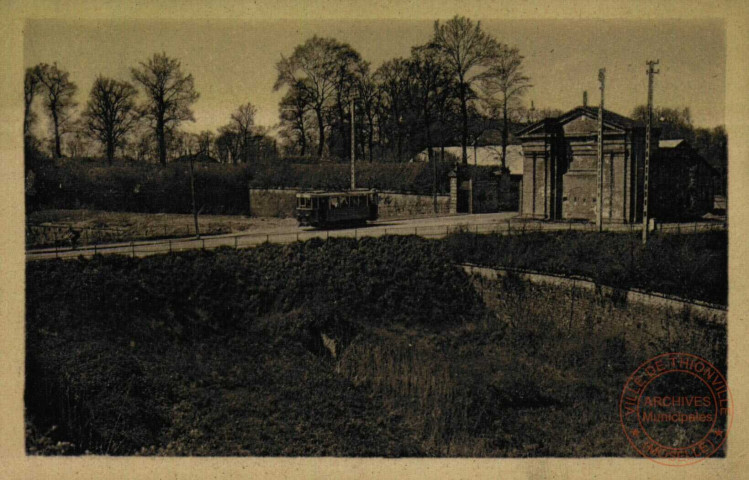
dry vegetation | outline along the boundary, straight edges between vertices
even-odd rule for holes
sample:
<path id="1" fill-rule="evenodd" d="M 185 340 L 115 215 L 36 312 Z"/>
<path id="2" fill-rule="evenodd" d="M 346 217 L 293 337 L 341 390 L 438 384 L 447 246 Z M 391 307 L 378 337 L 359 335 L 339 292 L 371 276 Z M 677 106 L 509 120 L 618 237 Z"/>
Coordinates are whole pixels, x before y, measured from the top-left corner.
<path id="1" fill-rule="evenodd" d="M 536 232 L 512 236 L 492 235 L 456 234 L 445 239 L 446 247 L 456 262 L 469 262 L 488 266 L 521 268 L 558 274 L 586 276 L 606 285 L 622 287 L 632 287 L 725 305 L 727 304 L 728 281 L 727 231 L 680 234 L 659 233 L 651 238 L 646 246 L 642 246 L 640 234 L 571 232 L 542 233 Z"/>
<path id="2" fill-rule="evenodd" d="M 626 376 L 647 357 L 667 351 L 690 351 L 725 367 L 725 329 L 688 314 L 620 304 L 592 293 L 529 285 L 511 276 L 497 283 L 470 278 L 451 265 L 443 243 L 411 237 L 385 237 L 380 239 L 312 241 L 284 246 L 265 246 L 249 251 L 195 252 L 137 259 L 112 256 L 89 260 L 30 262 L 27 274 L 27 448 L 41 454 L 81 453 L 183 455 L 475 456 L 633 456 L 618 423 L 617 401 Z M 335 356 L 324 338 L 335 340 Z"/>
<path id="3" fill-rule="evenodd" d="M 80 209 L 78 210 L 43 210 L 30 213 L 27 217 L 27 248 L 36 248 L 52 246 L 56 243 L 65 247 L 71 246 L 71 228 L 79 233 L 77 245 L 91 245 L 97 243 L 123 242 L 164 238 L 187 237 L 195 236 L 194 218 L 189 214 L 158 214 L 102 211 Z M 215 235 L 244 232 L 251 233 L 253 229 L 260 228 L 264 232 L 278 233 L 297 230 L 297 223 L 295 219 L 255 218 L 236 215 L 200 215 L 198 218 L 201 235 Z"/>

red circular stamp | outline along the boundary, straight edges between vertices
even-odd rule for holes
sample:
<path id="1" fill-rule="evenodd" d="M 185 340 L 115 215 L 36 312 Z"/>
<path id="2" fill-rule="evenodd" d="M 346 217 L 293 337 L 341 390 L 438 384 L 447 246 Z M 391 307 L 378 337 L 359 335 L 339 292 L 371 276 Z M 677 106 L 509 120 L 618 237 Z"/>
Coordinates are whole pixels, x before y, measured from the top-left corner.
<path id="1" fill-rule="evenodd" d="M 733 419 L 733 401 L 724 376 L 708 361 L 695 355 L 684 353 L 667 353 L 653 358 L 640 365 L 627 380 L 622 393 L 619 405 L 621 424 L 630 443 L 640 454 L 660 464 L 672 466 L 683 466 L 697 463 L 718 453 L 724 443 Z"/>

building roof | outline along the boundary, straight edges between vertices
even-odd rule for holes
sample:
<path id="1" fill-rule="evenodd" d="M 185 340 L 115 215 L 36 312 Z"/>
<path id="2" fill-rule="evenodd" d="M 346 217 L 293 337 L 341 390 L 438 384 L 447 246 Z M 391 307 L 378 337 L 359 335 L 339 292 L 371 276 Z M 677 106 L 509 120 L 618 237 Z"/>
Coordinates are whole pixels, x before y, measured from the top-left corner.
<path id="1" fill-rule="evenodd" d="M 359 189 L 344 191 L 331 191 L 319 190 L 301 191 L 296 194 L 299 197 L 311 198 L 314 197 L 344 196 L 361 196 L 376 193 L 376 189 L 371 189 L 357 188 Z"/>
<path id="2" fill-rule="evenodd" d="M 501 145 L 488 145 L 475 147 L 475 153 L 473 145 L 468 147 L 468 164 L 482 166 L 501 166 L 501 155 L 502 149 Z M 521 145 L 508 145 L 506 152 L 507 159 L 506 165 L 509 170 L 511 175 L 523 175 L 523 151 Z M 461 159 L 462 153 L 462 146 L 445 147 L 445 153 Z M 412 159 L 416 162 L 424 162 L 428 161 L 428 150 L 423 150 Z M 439 149 L 434 149 L 434 154 L 439 155 Z"/>
<path id="3" fill-rule="evenodd" d="M 523 128 L 518 134 L 520 136 L 530 135 L 535 133 L 540 130 L 545 126 L 550 124 L 557 125 L 564 125 L 577 118 L 584 116 L 593 119 L 598 119 L 598 107 L 584 106 L 579 106 L 557 117 L 547 118 Z M 637 128 L 644 127 L 643 123 L 609 110 L 604 109 L 603 121 L 605 126 L 626 130 Z"/>
<path id="4" fill-rule="evenodd" d="M 629 129 L 637 127 L 644 127 L 644 123 L 619 114 L 610 110 L 604 109 L 604 115 L 603 117 L 604 123 L 615 125 L 624 128 Z M 558 117 L 560 123 L 564 123 L 564 119 L 577 116 L 580 112 L 589 116 L 598 117 L 598 107 L 584 106 L 580 106 Z"/>
<path id="5" fill-rule="evenodd" d="M 669 140 L 659 140 L 659 148 L 662 149 L 669 149 L 678 147 L 682 145 L 686 145 L 685 141 L 682 139 L 673 139 Z"/>
<path id="6" fill-rule="evenodd" d="M 679 162 L 692 161 L 696 159 L 700 162 L 704 163 L 708 168 L 711 174 L 718 175 L 718 170 L 714 167 L 703 157 L 695 150 L 691 146 L 685 139 L 669 139 L 667 140 L 659 140 L 659 145 L 660 157 L 665 160 L 671 162 Z"/>

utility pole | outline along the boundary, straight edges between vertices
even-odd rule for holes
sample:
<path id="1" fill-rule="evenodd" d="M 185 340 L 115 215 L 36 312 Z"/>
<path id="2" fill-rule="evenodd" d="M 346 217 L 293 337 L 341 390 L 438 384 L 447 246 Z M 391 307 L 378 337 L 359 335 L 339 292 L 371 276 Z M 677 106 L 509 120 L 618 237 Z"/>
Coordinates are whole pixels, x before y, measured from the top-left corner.
<path id="1" fill-rule="evenodd" d="M 659 60 L 650 60 L 646 62 L 647 66 L 648 84 L 647 112 L 646 131 L 646 147 L 644 167 L 643 207 L 643 220 L 642 241 L 645 245 L 648 239 L 649 219 L 649 176 L 651 152 L 651 137 L 653 106 L 653 91 L 654 75 L 659 73 L 659 70 L 655 70 L 655 65 L 659 65 Z"/>
<path id="2" fill-rule="evenodd" d="M 354 106 L 355 100 L 352 95 L 350 102 L 351 120 L 351 186 L 351 191 L 355 190 L 356 186 L 355 177 L 355 117 Z"/>
<path id="3" fill-rule="evenodd" d="M 598 127 L 597 132 L 598 136 L 597 143 L 597 158 L 598 162 L 597 183 L 597 213 L 596 222 L 598 233 L 603 231 L 602 219 L 603 211 L 603 176 L 604 168 L 603 164 L 604 160 L 603 149 L 603 127 L 604 105 L 605 75 L 605 68 L 600 68 L 598 74 L 598 78 L 600 86 L 601 95 L 598 116 Z"/>

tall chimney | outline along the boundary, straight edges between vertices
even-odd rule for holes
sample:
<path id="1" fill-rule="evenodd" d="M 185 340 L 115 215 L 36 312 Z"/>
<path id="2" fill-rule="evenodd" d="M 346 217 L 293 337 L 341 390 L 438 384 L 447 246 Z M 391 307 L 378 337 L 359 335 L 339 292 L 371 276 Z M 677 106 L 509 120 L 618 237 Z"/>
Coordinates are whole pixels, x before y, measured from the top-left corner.
<path id="1" fill-rule="evenodd" d="M 583 106 L 586 107 L 588 106 L 588 93 L 589 92 L 585 91 L 583 93 Z"/>

